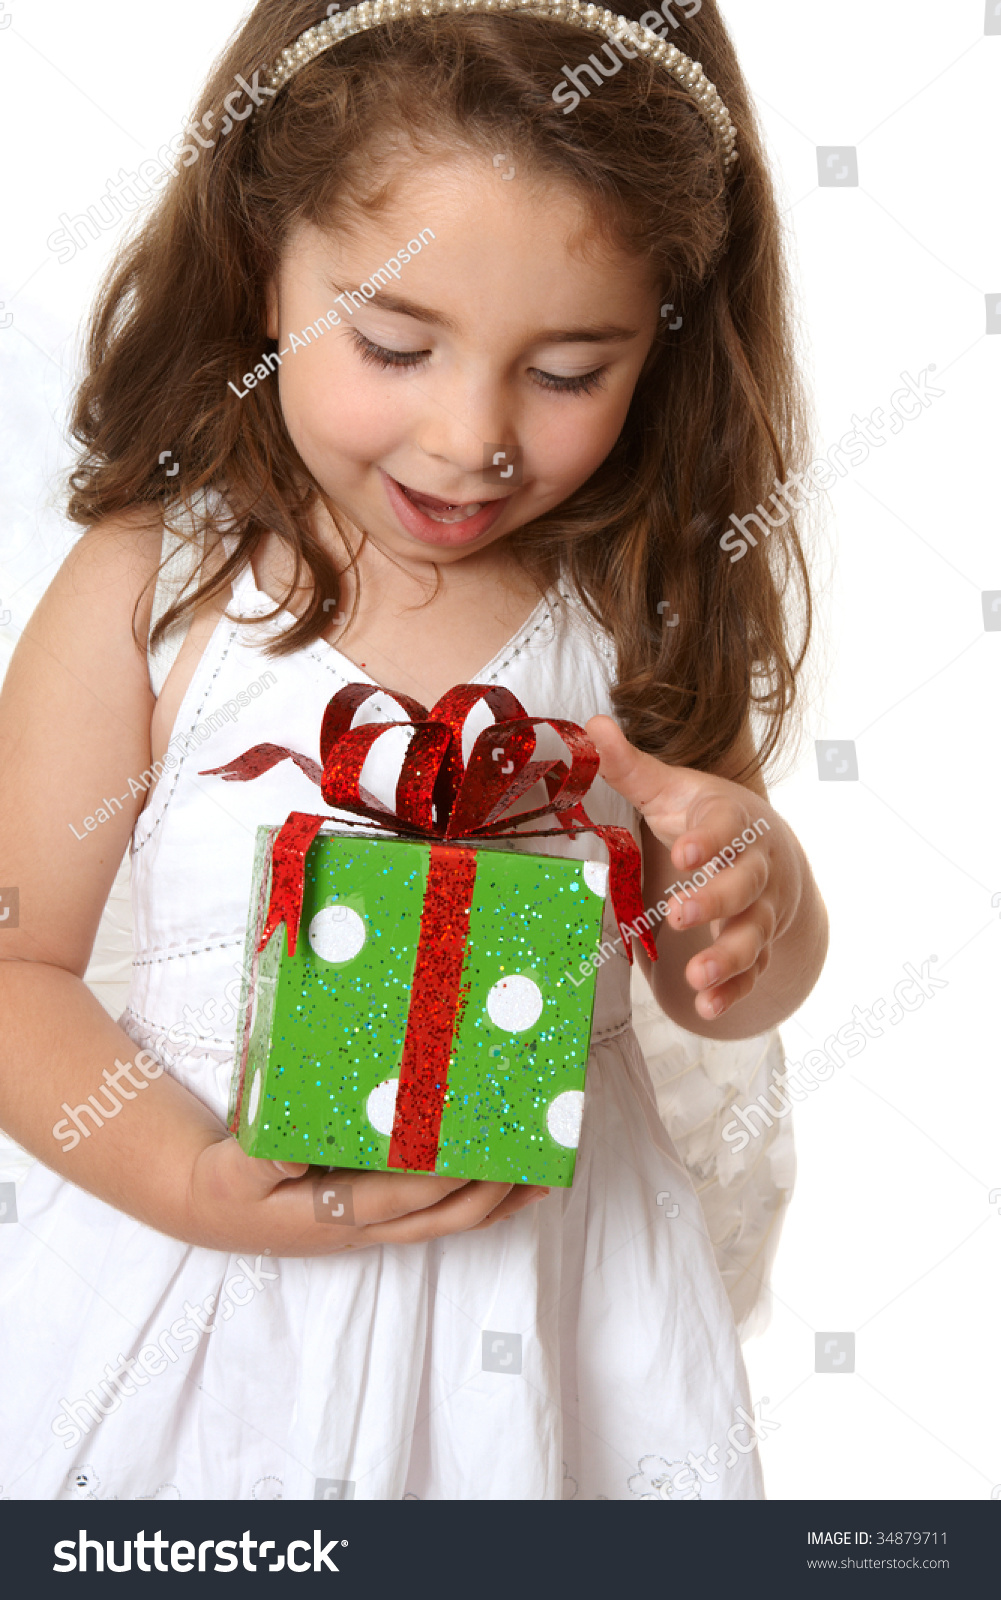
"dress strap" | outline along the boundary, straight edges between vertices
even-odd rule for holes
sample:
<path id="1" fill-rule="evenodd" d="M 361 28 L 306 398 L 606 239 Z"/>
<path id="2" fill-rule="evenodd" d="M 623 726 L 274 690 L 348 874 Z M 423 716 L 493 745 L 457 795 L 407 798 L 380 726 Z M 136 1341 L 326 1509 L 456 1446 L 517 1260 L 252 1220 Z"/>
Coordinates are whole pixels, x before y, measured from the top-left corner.
<path id="1" fill-rule="evenodd" d="M 157 576 L 150 621 L 150 634 L 158 621 L 182 596 L 199 574 L 204 553 L 207 520 L 211 520 L 221 530 L 233 522 L 222 496 L 216 491 L 198 491 L 189 505 L 171 512 L 171 524 L 164 524 L 160 569 Z M 154 695 L 158 697 L 183 644 L 192 620 L 190 613 L 175 623 L 153 648 L 146 644 L 150 682 Z M 232 553 L 233 535 L 223 535 L 227 554 Z"/>
<path id="2" fill-rule="evenodd" d="M 163 615 L 174 605 L 191 583 L 201 564 L 203 545 L 201 532 L 196 530 L 186 537 L 165 525 L 163 532 L 160 569 L 157 578 L 150 620 L 150 633 Z M 154 696 L 158 697 L 169 673 L 176 660 L 190 625 L 191 614 L 178 620 L 154 646 L 148 643 L 147 650 L 150 683 Z"/>
<path id="3" fill-rule="evenodd" d="M 239 613 L 243 615 L 250 616 L 268 606 L 273 607 L 273 602 L 258 589 L 249 561 L 232 580 L 231 591 Z M 227 558 L 232 556 L 239 542 L 233 534 L 225 534 L 222 541 Z"/>

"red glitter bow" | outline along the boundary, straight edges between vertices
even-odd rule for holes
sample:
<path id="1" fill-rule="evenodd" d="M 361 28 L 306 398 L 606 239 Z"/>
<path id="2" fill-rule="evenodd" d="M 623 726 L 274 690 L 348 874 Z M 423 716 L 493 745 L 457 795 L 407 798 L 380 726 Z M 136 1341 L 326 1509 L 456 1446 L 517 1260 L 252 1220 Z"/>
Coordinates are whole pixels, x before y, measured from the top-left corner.
<path id="1" fill-rule="evenodd" d="M 328 807 L 354 814 L 401 837 L 434 842 L 592 832 L 609 850 L 609 892 L 628 961 L 632 962 L 631 936 L 637 936 L 652 961 L 658 952 L 642 906 L 640 851 L 629 829 L 592 823 L 580 803 L 600 769 L 597 748 L 582 728 L 567 720 L 528 717 L 518 699 L 506 687 L 464 683 L 449 690 L 430 711 L 407 695 L 391 694 L 410 720 L 352 725 L 356 711 L 373 695 L 386 692 L 374 685 L 355 683 L 335 693 L 325 709 L 320 734 L 321 764 L 285 747 L 265 743 L 202 775 L 219 775 L 227 781 L 250 781 L 289 758 L 318 786 Z M 272 887 L 267 919 L 257 947 L 261 951 L 282 922 L 286 923 L 289 954 L 294 956 L 302 909 L 306 855 L 326 817 L 292 811 L 274 841 Z M 394 810 L 361 787 L 361 772 L 370 749 L 390 728 L 414 729 L 397 782 Z M 477 737 L 467 764 L 462 760 L 462 732 L 467 716 L 482 698 L 498 720 Z M 553 728 L 569 751 L 571 760 L 533 761 L 538 726 Z M 540 780 L 550 796 L 546 804 L 510 816 L 510 808 Z M 553 816 L 556 828 L 522 830 L 526 822 Z"/>

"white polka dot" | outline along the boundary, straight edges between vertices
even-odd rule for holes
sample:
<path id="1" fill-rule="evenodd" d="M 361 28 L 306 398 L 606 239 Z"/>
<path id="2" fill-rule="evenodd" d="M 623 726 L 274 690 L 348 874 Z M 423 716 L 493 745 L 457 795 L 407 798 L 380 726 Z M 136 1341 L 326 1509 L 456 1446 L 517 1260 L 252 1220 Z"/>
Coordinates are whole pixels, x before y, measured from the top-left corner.
<path id="1" fill-rule="evenodd" d="M 583 1090 L 568 1090 L 557 1096 L 548 1108 L 546 1117 L 548 1130 L 555 1142 L 565 1148 L 576 1149 L 579 1141 L 584 1100 Z"/>
<path id="2" fill-rule="evenodd" d="M 395 1116 L 395 1109 L 399 1079 L 386 1079 L 375 1087 L 369 1095 L 366 1104 L 366 1110 L 369 1121 L 378 1133 L 388 1136 L 392 1134 Z"/>
<path id="3" fill-rule="evenodd" d="M 586 859 L 583 863 L 583 878 L 588 888 L 599 897 L 604 898 L 606 894 L 609 869 L 607 865 Z"/>
<path id="4" fill-rule="evenodd" d="M 322 960 L 332 963 L 345 963 L 356 957 L 366 942 L 366 926 L 361 916 L 350 908 L 339 903 L 325 908 L 314 916 L 309 925 L 308 941 L 315 954 Z"/>
<path id="5" fill-rule="evenodd" d="M 250 1125 L 255 1122 L 260 1100 L 262 1076 L 260 1068 L 258 1068 L 254 1077 L 251 1088 L 248 1110 L 248 1121 Z"/>
<path id="6" fill-rule="evenodd" d="M 515 975 L 495 983 L 488 993 L 486 1007 L 490 1019 L 497 1026 L 509 1032 L 520 1032 L 531 1028 L 538 1020 L 541 1015 L 544 1003 L 542 994 L 537 984 L 531 978 Z"/>

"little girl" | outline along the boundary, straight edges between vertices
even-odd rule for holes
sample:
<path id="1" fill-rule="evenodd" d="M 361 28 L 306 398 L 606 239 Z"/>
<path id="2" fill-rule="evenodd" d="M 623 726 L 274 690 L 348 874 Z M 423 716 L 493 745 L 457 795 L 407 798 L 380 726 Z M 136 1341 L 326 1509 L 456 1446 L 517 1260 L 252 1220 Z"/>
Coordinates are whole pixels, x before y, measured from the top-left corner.
<path id="1" fill-rule="evenodd" d="M 317 1200 L 325 1172 L 246 1157 L 225 1127 L 256 827 L 324 808 L 309 775 L 288 760 L 244 785 L 211 774 L 253 745 L 271 742 L 317 758 L 323 707 L 348 682 L 380 686 L 362 718 L 400 721 L 397 693 L 431 706 L 453 684 L 505 685 L 533 716 L 586 722 L 603 761 L 586 806 L 595 822 L 629 827 L 642 847 L 644 905 L 670 898 L 646 972 L 662 1013 L 686 1033 L 732 1042 L 766 1034 L 804 1001 L 825 958 L 826 916 L 800 845 L 768 802 L 761 775 L 792 703 L 799 664 L 788 578 L 805 576 L 792 520 L 742 564 L 720 552 L 726 528 L 798 462 L 802 436 L 775 206 L 745 85 L 712 0 L 619 17 L 565 0 L 383 0 L 326 15 L 317 0 L 262 0 L 211 76 L 175 177 L 108 279 L 96 309 L 73 427 L 81 447 L 68 514 L 87 529 L 38 607 L 15 653 L 0 703 L 3 882 L 19 886 L 19 926 L 3 929 L 0 1125 L 37 1160 L 16 1192 L 18 1226 L 0 1228 L 0 1481 L 11 1498 L 98 1498 L 752 1499 L 763 1495 L 752 1409 L 735 1329 L 694 1188 L 663 1125 L 629 1018 L 629 966 L 621 946 L 600 966 L 581 1140 L 573 1188 L 560 1191 L 395 1172 L 350 1172 L 354 1219 L 333 1226 Z M 116 1025 L 83 982 L 102 910 L 126 847 L 131 851 L 134 953 L 129 1003 Z M 594 859 L 603 847 L 587 835 L 527 840 L 526 847 Z M 366 768 L 366 788 L 391 795 L 395 768 L 384 752 Z"/>

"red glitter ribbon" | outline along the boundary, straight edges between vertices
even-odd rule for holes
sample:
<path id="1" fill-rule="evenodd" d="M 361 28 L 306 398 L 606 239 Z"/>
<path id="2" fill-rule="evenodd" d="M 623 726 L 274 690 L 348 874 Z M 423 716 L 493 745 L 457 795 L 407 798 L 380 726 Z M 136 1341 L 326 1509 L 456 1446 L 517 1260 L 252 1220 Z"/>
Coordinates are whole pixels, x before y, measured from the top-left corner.
<path id="1" fill-rule="evenodd" d="M 451 1050 L 463 1000 L 461 981 L 476 869 L 476 851 L 432 845 L 400 1072 L 388 1160 L 389 1167 L 431 1172 L 435 1171 Z"/>
<path id="2" fill-rule="evenodd" d="M 640 849 L 628 828 L 592 823 L 581 803 L 599 770 L 600 758 L 592 740 L 578 724 L 562 719 L 529 718 L 513 693 L 500 685 L 463 684 L 449 690 L 430 711 L 409 697 L 357 682 L 335 693 L 325 709 L 320 732 L 320 764 L 285 747 L 263 743 L 204 775 L 218 775 L 227 781 L 250 781 L 288 758 L 319 786 L 326 805 L 351 813 L 395 836 L 432 842 L 594 833 L 609 852 L 609 893 L 627 958 L 632 963 L 631 938 L 637 936 L 652 961 L 657 959 L 656 945 L 642 906 Z M 289 954 L 294 956 L 302 909 L 306 854 L 327 817 L 292 811 L 275 839 L 272 851 L 272 887 L 267 919 L 257 947 L 261 951 L 282 922 L 286 924 Z M 385 805 L 360 785 L 363 765 L 376 741 L 393 728 L 413 729 L 396 787 L 395 809 Z M 368 699 L 382 692 L 399 704 L 409 720 L 352 725 L 355 714 Z M 483 699 L 497 720 L 475 740 L 468 762 L 462 759 L 462 731 L 469 713 Z M 551 727 L 565 744 L 571 760 L 534 760 L 537 727 Z M 511 808 L 540 780 L 548 792 L 548 803 L 511 815 Z M 555 817 L 557 827 L 525 830 L 524 823 Z"/>

